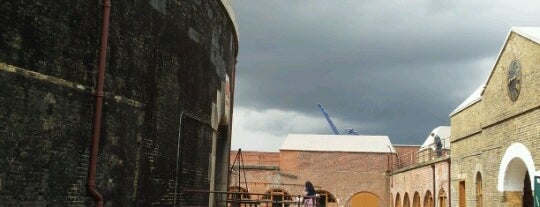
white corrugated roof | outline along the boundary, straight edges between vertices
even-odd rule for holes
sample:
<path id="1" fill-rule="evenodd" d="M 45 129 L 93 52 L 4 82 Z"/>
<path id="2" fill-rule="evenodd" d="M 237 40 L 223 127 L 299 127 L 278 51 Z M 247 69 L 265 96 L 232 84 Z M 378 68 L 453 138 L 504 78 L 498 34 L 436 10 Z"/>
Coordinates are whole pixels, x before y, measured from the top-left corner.
<path id="1" fill-rule="evenodd" d="M 388 136 L 355 135 L 331 135 L 309 134 L 289 134 L 279 149 L 282 150 L 316 151 L 325 151 L 348 152 L 374 152 L 383 153 L 396 152 L 392 145 Z"/>
<path id="2" fill-rule="evenodd" d="M 443 149 L 450 149 L 450 134 L 451 130 L 450 126 L 439 126 L 431 131 L 423 144 L 420 149 L 420 151 L 427 148 L 431 147 L 434 151 L 436 146 L 434 142 L 434 137 L 431 136 L 431 133 L 434 133 L 437 137 L 438 135 L 443 143 Z"/>

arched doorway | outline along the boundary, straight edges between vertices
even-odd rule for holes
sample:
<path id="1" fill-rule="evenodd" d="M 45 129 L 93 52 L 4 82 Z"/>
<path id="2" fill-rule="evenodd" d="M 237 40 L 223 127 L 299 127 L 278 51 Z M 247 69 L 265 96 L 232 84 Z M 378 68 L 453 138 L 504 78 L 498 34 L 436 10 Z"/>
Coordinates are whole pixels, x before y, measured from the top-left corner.
<path id="1" fill-rule="evenodd" d="M 374 194 L 367 192 L 361 192 L 356 194 L 351 198 L 349 207 L 379 207 L 379 198 Z"/>
<path id="2" fill-rule="evenodd" d="M 439 200 L 438 205 L 440 207 L 447 207 L 447 197 L 446 193 L 442 187 L 439 191 L 438 196 L 438 202 Z"/>
<path id="3" fill-rule="evenodd" d="M 482 181 L 482 177 L 480 172 L 477 172 L 476 177 L 476 204 L 477 202 L 476 206 L 479 207 L 483 207 L 483 197 Z"/>
<path id="4" fill-rule="evenodd" d="M 498 183 L 498 190 L 502 192 L 505 199 L 505 204 L 516 206 L 532 206 L 532 191 L 533 187 L 531 183 L 532 178 L 529 172 L 535 172 L 535 165 L 531 155 L 526 146 L 520 143 L 513 143 L 506 151 L 503 157 L 499 168 Z"/>
<path id="5" fill-rule="evenodd" d="M 527 172 L 524 179 L 524 183 L 523 196 L 522 201 L 523 199 L 522 207 L 527 207 L 534 206 L 534 200 L 530 177 L 528 172 Z"/>
<path id="6" fill-rule="evenodd" d="M 250 199 L 247 189 L 241 187 L 235 186 L 231 186 L 228 188 L 227 197 L 227 203 L 229 203 L 231 207 L 240 207 L 242 202 Z"/>
<path id="7" fill-rule="evenodd" d="M 280 189 L 272 189 L 268 191 L 267 191 L 265 195 L 261 197 L 265 200 L 270 200 L 272 204 L 272 207 L 288 207 L 290 206 L 289 203 L 283 201 L 292 201 L 292 198 L 290 194 L 284 190 Z M 265 204 L 268 205 L 268 203 Z"/>
<path id="8" fill-rule="evenodd" d="M 413 197 L 413 207 L 421 207 L 420 204 L 420 196 L 418 192 L 415 192 L 414 196 Z"/>
<path id="9" fill-rule="evenodd" d="M 427 191 L 426 192 L 424 198 L 424 202 L 423 207 L 434 207 L 433 198 L 432 194 L 429 190 Z"/>
<path id="10" fill-rule="evenodd" d="M 325 190 L 316 190 L 316 194 L 320 195 L 319 196 L 317 199 L 317 203 L 318 207 L 324 207 L 328 206 L 328 204 L 336 203 L 336 199 L 334 195 L 329 192 Z"/>
<path id="11" fill-rule="evenodd" d="M 410 202 L 408 193 L 405 193 L 403 199 L 403 207 L 410 207 Z"/>

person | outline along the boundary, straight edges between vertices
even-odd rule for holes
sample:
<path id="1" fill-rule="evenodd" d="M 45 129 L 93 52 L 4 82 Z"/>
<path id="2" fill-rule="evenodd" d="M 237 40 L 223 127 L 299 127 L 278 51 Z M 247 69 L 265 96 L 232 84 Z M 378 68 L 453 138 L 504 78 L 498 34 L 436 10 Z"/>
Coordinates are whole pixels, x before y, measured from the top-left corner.
<path id="1" fill-rule="evenodd" d="M 310 181 L 306 181 L 305 186 L 306 195 L 304 198 L 304 206 L 307 207 L 315 207 L 315 199 L 316 193 L 312 183 Z"/>
<path id="2" fill-rule="evenodd" d="M 432 136 L 434 137 L 434 141 L 436 145 L 436 151 L 437 157 L 441 157 L 442 155 L 442 144 L 441 140 L 439 136 L 434 134 L 435 133 L 431 133 L 431 137 Z"/>

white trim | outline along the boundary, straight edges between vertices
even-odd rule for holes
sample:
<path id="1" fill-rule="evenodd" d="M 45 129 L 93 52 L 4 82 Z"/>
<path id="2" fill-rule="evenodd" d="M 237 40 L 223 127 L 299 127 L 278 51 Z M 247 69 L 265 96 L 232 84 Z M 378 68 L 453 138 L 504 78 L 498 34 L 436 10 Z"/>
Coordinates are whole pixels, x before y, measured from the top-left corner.
<path id="1" fill-rule="evenodd" d="M 455 109 L 451 112 L 449 116 L 451 117 L 469 107 L 478 102 L 482 100 L 482 95 L 481 95 L 486 86 L 486 85 L 485 81 L 483 84 L 476 89 L 475 90 L 472 94 L 470 94 L 468 98 L 464 101 Z"/>
<path id="2" fill-rule="evenodd" d="M 535 165 L 530 152 L 524 144 L 520 143 L 512 143 L 507 149 L 502 159 L 499 169 L 498 180 L 498 184 L 497 188 L 499 192 L 508 191 L 523 191 L 523 176 L 526 169 L 529 173 L 529 175 L 531 182 L 531 189 L 535 190 L 534 189 L 534 175 L 536 171 L 535 169 Z M 519 168 L 521 163 L 525 165 L 525 169 Z"/>
<path id="3" fill-rule="evenodd" d="M 538 27 L 512 27 L 511 30 L 520 35 L 536 43 L 540 44 L 540 28 Z"/>

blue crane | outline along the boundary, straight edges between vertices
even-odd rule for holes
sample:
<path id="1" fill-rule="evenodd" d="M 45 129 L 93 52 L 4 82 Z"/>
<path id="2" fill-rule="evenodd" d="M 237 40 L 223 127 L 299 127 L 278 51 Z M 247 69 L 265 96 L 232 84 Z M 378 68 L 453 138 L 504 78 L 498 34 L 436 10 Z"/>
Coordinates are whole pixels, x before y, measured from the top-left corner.
<path id="1" fill-rule="evenodd" d="M 325 117 L 331 128 L 334 133 L 334 134 L 339 135 L 340 135 L 340 134 L 333 122 L 330 118 L 329 115 L 321 104 L 318 104 L 318 106 Z"/>
<path id="2" fill-rule="evenodd" d="M 341 135 L 341 134 L 336 127 L 332 120 L 331 120 L 329 115 L 321 104 L 318 104 L 318 106 L 321 111 L 325 117 L 335 135 Z M 347 134 L 352 135 L 358 135 L 358 133 L 355 129 L 351 128 L 345 130 Z"/>

